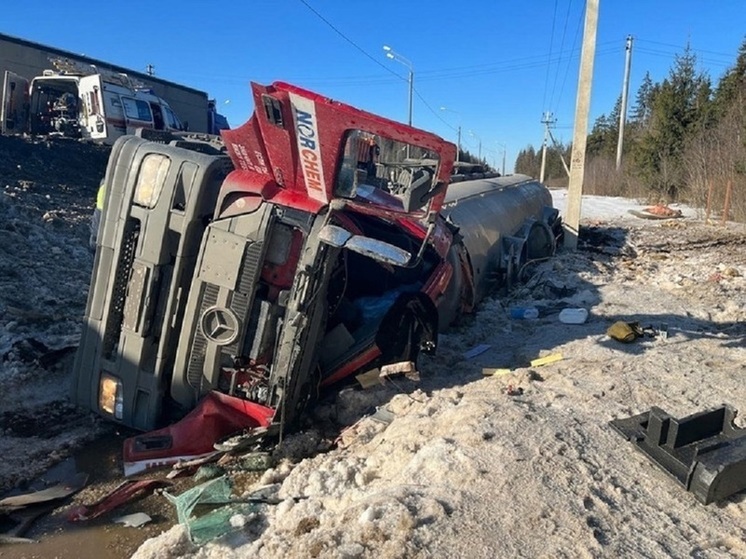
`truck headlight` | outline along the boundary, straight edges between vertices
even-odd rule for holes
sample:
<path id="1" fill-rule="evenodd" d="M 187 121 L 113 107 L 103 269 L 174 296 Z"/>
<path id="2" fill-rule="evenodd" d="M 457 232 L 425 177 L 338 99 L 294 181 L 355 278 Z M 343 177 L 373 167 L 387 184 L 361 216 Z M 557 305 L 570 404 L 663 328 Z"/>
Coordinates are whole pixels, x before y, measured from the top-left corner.
<path id="1" fill-rule="evenodd" d="M 170 166 L 170 160 L 167 156 L 159 154 L 149 154 L 144 157 L 140 167 L 134 194 L 134 202 L 139 205 L 149 208 L 153 208 L 157 202 L 164 185 Z"/>
<path id="2" fill-rule="evenodd" d="M 123 393 L 121 381 L 115 377 L 107 373 L 102 373 L 100 378 L 99 397 L 99 406 L 100 410 L 113 416 L 117 419 L 122 419 L 123 415 Z"/>

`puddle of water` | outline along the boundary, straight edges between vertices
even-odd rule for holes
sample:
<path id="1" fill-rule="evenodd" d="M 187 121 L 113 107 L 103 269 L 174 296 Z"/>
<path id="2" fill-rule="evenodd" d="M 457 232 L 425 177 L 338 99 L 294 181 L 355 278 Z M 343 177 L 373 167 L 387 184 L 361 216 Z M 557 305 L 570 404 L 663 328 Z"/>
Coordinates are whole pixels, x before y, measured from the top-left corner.
<path id="1" fill-rule="evenodd" d="M 73 505 L 93 503 L 105 495 L 123 480 L 121 459 L 123 437 L 110 435 L 91 444 L 72 457 L 55 466 L 25 488 L 12 491 L 9 495 L 42 489 L 73 477 L 78 472 L 89 473 L 88 483 L 85 488 L 46 515 L 38 519 L 23 537 L 38 540 L 38 543 L 0 545 L 0 559 L 54 558 L 63 559 L 96 559 L 103 557 L 114 559 L 124 559 L 130 557 L 142 542 L 170 528 L 176 521 L 175 509 L 161 495 L 148 495 L 126 504 L 111 512 L 91 521 L 72 523 L 66 521 L 65 513 Z M 140 528 L 125 527 L 113 522 L 114 518 L 135 512 L 145 512 L 153 518 L 152 522 Z M 183 481 L 176 481 L 174 491 L 181 492 L 180 486 L 190 483 L 188 479 Z M 166 472 L 160 471 L 142 477 L 163 477 Z"/>

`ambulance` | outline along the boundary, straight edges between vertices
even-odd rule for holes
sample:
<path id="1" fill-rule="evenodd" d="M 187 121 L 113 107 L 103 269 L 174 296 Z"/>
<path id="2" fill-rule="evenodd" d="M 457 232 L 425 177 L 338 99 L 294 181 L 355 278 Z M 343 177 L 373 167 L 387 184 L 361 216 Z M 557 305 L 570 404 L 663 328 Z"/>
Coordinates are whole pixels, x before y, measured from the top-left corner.
<path id="1" fill-rule="evenodd" d="M 42 75 L 29 80 L 7 70 L 4 75 L 2 105 L 0 117 L 3 134 L 31 133 L 37 135 L 56 135 L 84 138 L 112 145 L 117 138 L 126 134 L 133 134 L 139 128 L 162 130 L 171 132 L 184 131 L 185 127 L 166 101 L 156 95 L 141 83 L 125 74 L 105 71 L 94 66 L 77 63 L 66 59 L 52 59 L 55 70 L 45 70 Z"/>

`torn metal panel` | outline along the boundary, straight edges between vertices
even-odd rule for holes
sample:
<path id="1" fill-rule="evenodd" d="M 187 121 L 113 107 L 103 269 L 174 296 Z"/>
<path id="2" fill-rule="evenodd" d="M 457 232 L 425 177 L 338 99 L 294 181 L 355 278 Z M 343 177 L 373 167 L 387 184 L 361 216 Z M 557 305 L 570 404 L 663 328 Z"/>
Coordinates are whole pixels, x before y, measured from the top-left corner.
<path id="1" fill-rule="evenodd" d="M 614 420 L 609 423 L 615 430 L 634 444 L 657 465 L 665 471 L 704 504 L 719 501 L 746 488 L 746 430 L 735 427 L 733 421 L 737 412 L 730 406 L 726 405 L 719 408 L 694 414 L 680 419 L 674 418 L 658 407 L 653 407 L 650 411 L 627 418 Z"/>
<path id="2" fill-rule="evenodd" d="M 157 488 L 170 485 L 170 482 L 164 480 L 150 479 L 145 480 L 127 480 L 118 486 L 108 494 L 98 501 L 89 505 L 82 505 L 71 508 L 66 515 L 68 521 L 73 522 L 86 521 L 98 517 L 127 503 L 140 496 L 143 492 Z"/>
<path id="3" fill-rule="evenodd" d="M 54 486 L 39 491 L 3 498 L 0 502 L 0 513 L 13 511 L 28 506 L 47 502 L 67 497 L 75 493 L 84 487 L 88 479 L 88 474 L 84 473 L 78 473 L 69 481 L 60 483 Z"/>

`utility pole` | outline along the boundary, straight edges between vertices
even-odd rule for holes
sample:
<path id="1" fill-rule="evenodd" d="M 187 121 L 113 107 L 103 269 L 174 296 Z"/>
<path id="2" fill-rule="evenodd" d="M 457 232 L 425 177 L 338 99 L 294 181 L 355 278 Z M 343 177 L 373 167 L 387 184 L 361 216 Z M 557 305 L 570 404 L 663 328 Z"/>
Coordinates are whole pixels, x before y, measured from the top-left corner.
<path id="1" fill-rule="evenodd" d="M 481 148 L 482 144 L 481 137 L 474 133 L 473 130 L 469 130 L 470 135 L 478 140 L 478 159 L 481 163 Z"/>
<path id="2" fill-rule="evenodd" d="M 621 106 L 619 122 L 619 131 L 616 158 L 616 169 L 619 170 L 621 165 L 624 133 L 624 129 L 626 121 L 628 92 L 629 88 L 629 78 L 631 63 L 632 44 L 633 40 L 632 36 L 628 34 L 626 41 L 625 67 L 621 101 Z"/>
<path id="3" fill-rule="evenodd" d="M 576 103 L 574 133 L 566 214 L 564 222 L 565 227 L 564 246 L 573 250 L 577 247 L 584 175 L 585 151 L 586 151 L 588 118 L 590 105 L 592 78 L 595 53 L 599 0 L 587 0 L 586 7 L 583 42 L 581 54 L 578 89 Z"/>
<path id="4" fill-rule="evenodd" d="M 409 68 L 408 85 L 409 85 L 408 96 L 408 124 L 411 128 L 413 120 L 413 86 L 414 74 L 412 66 L 410 64 Z"/>
<path id="5" fill-rule="evenodd" d="M 541 122 L 545 125 L 543 144 L 542 147 L 542 154 L 540 176 L 539 180 L 542 184 L 544 182 L 546 165 L 546 161 L 547 143 L 549 135 L 549 127 L 557 121 L 552 118 L 552 114 L 548 111 L 543 114 Z"/>

